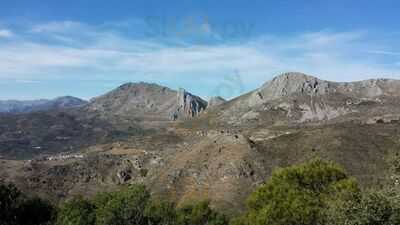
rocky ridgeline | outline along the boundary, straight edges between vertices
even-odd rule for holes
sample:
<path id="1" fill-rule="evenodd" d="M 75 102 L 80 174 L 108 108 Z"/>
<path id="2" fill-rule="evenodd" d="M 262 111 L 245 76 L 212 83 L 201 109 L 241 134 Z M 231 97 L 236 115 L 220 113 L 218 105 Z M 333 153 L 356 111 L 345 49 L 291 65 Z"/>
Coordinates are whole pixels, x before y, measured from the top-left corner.
<path id="1" fill-rule="evenodd" d="M 295 73 L 286 73 L 276 77 L 262 86 L 256 93 L 259 98 L 268 101 L 293 95 L 324 96 L 329 95 L 340 94 L 356 98 L 375 98 L 383 95 L 390 96 L 400 96 L 400 80 L 380 79 L 375 79 L 356 82 L 332 82 L 319 79 L 315 77 L 300 73 Z"/>
<path id="2" fill-rule="evenodd" d="M 241 96 L 232 101 L 221 113 L 220 120 L 236 125 L 245 124 L 251 121 L 258 121 L 270 118 L 270 124 L 278 123 L 307 122 L 312 122 L 325 121 L 357 114 L 365 120 L 373 116 L 383 114 L 400 114 L 400 108 L 398 105 L 400 94 L 400 80 L 377 79 L 354 82 L 334 82 L 322 80 L 305 74 L 291 72 L 293 73 L 285 73 L 276 77 L 251 93 Z"/>
<path id="3" fill-rule="evenodd" d="M 276 123 L 283 120 L 288 121 L 303 122 L 329 120 L 359 112 L 364 105 L 371 104 L 385 104 L 381 100 L 400 96 L 400 81 L 384 79 L 379 79 L 345 83 L 346 82 L 334 82 L 322 80 L 302 73 L 291 72 L 282 74 L 269 81 L 253 92 L 239 97 L 232 101 L 222 111 L 221 121 L 239 125 L 251 121 L 258 121 L 261 115 L 269 112 L 268 117 Z M 91 101 L 87 107 L 91 112 L 96 112 L 104 116 L 106 121 L 115 116 L 127 118 L 138 118 L 142 121 L 171 121 L 182 120 L 199 116 L 206 108 L 218 110 L 219 105 L 226 103 L 226 100 L 220 97 L 213 97 L 207 102 L 183 89 L 176 91 L 156 84 L 142 83 L 127 83 L 112 91 Z M 286 119 L 276 114 L 280 112 L 284 112 Z M 398 109 L 389 111 L 396 114 Z"/>

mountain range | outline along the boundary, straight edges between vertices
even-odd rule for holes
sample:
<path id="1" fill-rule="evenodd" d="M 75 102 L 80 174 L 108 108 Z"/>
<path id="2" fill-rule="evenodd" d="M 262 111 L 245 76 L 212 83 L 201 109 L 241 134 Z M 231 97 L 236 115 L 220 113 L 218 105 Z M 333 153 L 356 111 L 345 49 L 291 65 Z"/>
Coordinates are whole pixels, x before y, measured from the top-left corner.
<path id="1" fill-rule="evenodd" d="M 400 144 L 400 81 L 396 80 L 381 79 L 344 83 L 326 81 L 301 73 L 284 73 L 265 83 L 255 90 L 228 101 L 220 97 L 211 98 L 208 102 L 182 89 L 174 90 L 154 84 L 142 83 L 131 83 L 125 84 L 108 93 L 76 106 L 25 113 L 7 113 L 0 116 L 0 180 L 15 182 L 22 190 L 31 190 L 55 201 L 79 194 L 92 195 L 98 191 L 113 190 L 123 184 L 141 183 L 147 185 L 154 194 L 165 196 L 180 204 L 196 199 L 212 199 L 212 205 L 229 213 L 236 213 L 243 210 L 244 199 L 270 176 L 274 168 L 301 162 L 317 157 L 335 161 L 344 166 L 351 175 L 359 179 L 364 187 L 378 186 L 387 182 L 391 159 L 398 151 Z"/>
<path id="2" fill-rule="evenodd" d="M 68 96 L 59 97 L 51 100 L 46 99 L 21 101 L 15 100 L 4 100 L 0 101 L 0 113 L 26 113 L 38 111 L 55 110 L 81 106 L 87 103 L 87 101 L 74 97 Z"/>

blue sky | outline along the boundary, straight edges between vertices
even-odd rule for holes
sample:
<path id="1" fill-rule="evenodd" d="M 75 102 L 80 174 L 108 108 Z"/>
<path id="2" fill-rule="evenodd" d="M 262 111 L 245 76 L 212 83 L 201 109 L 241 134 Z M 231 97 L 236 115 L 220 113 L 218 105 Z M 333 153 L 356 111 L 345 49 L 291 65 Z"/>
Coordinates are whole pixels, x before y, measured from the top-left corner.
<path id="1" fill-rule="evenodd" d="M 345 0 L 330 1 L 316 0 L 301 1 L 291 0 L 272 1 L 266 0 L 168 0 L 129 0 L 124 1 L 80 0 L 61 1 L 46 0 L 0 1 L 0 99 L 25 99 L 48 98 L 64 95 L 72 95 L 88 99 L 112 89 L 123 83 L 140 81 L 153 82 L 175 88 L 182 87 L 205 98 L 215 95 L 222 95 L 229 98 L 258 87 L 281 72 L 298 71 L 335 81 L 351 81 L 382 77 L 400 79 L 400 18 L 399 14 L 400 2 L 392 0 L 349 1 Z"/>

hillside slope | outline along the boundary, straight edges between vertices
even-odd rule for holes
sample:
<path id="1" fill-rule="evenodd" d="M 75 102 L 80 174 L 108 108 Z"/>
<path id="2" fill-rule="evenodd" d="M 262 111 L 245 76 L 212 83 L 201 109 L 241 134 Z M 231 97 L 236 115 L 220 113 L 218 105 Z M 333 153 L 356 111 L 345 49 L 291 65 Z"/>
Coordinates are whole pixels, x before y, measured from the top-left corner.
<path id="1" fill-rule="evenodd" d="M 33 190 L 55 200 L 66 198 L 79 194 L 91 195 L 97 192 L 116 188 L 120 185 L 137 183 L 146 184 L 154 194 L 166 196 L 180 204 L 196 199 L 211 199 L 213 206 L 234 214 L 243 209 L 244 198 L 270 176 L 273 169 L 305 161 L 317 157 L 338 162 L 366 188 L 382 185 L 388 182 L 392 156 L 398 154 L 400 147 L 400 81 L 383 79 L 348 83 L 340 83 L 324 81 L 314 77 L 298 73 L 282 74 L 256 90 L 227 102 L 223 101 L 202 112 L 204 101 L 184 91 L 174 91 L 164 87 L 148 84 L 128 84 L 94 100 L 82 109 L 71 114 L 83 119 L 79 124 L 91 119 L 105 122 L 103 129 L 90 127 L 89 130 L 106 131 L 101 137 L 107 137 L 108 132 L 122 134 L 123 138 L 114 138 L 101 142 L 90 142 L 75 152 L 55 154 L 49 157 L 23 161 L 6 159 L 0 160 L 0 179 L 17 183 L 24 190 Z M 144 121 L 168 121 L 163 124 L 153 124 L 153 130 L 141 129 L 139 133 L 124 133 L 136 127 L 141 127 Z M 9 121 L 11 126 L 33 121 L 35 117 Z M 137 121 L 140 126 L 132 126 L 127 118 Z M 170 116 L 177 112 L 181 113 L 176 121 Z M 124 123 L 108 123 L 117 117 Z"/>

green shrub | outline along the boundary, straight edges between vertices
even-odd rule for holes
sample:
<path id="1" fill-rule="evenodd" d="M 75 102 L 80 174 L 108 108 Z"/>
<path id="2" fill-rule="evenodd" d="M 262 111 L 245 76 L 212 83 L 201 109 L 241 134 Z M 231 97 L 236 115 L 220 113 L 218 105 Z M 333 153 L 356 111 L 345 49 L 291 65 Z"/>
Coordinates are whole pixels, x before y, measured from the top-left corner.
<path id="1" fill-rule="evenodd" d="M 393 191 L 400 192 L 400 154 L 398 153 L 396 153 L 393 158 L 392 158 L 390 163 L 391 167 L 390 173 L 391 183 L 390 182 L 391 187 L 390 187 Z"/>
<path id="2" fill-rule="evenodd" d="M 64 203 L 60 208 L 57 217 L 56 224 L 59 225 L 94 225 L 96 216 L 95 213 L 95 208 L 93 204 L 89 201 L 81 197 L 76 197 L 71 200 Z"/>
<path id="3" fill-rule="evenodd" d="M 167 201 L 156 199 L 158 200 L 151 200 L 147 205 L 144 213 L 149 225 L 176 225 L 176 217 L 177 217 L 175 208 L 175 204 L 172 203 Z"/>
<path id="4" fill-rule="evenodd" d="M 234 220 L 232 224 L 265 225 L 263 224 L 274 225 L 305 225 L 324 224 L 326 220 L 325 210 L 329 202 L 334 200 L 341 196 L 348 195 L 345 193 L 358 193 L 359 191 L 356 182 L 348 177 L 342 168 L 333 163 L 320 160 L 315 160 L 301 165 L 293 166 L 275 171 L 269 181 L 263 185 L 250 196 L 247 203 L 248 208 L 248 212 L 241 218 Z"/>
<path id="5" fill-rule="evenodd" d="M 210 208 L 208 201 L 202 201 L 202 202 L 191 204 L 185 205 L 184 207 L 177 209 L 177 224 L 180 225 L 224 225 L 228 224 L 227 218 L 223 215 L 216 212 Z"/>
<path id="6" fill-rule="evenodd" d="M 339 204 L 334 204 L 329 211 L 328 217 L 330 218 L 328 225 L 396 225 L 400 224 L 400 205 L 396 202 L 394 198 L 386 193 L 378 192 L 370 192 L 364 194 L 358 198 L 350 199 L 346 201 L 339 201 L 338 200 Z"/>
<path id="7" fill-rule="evenodd" d="M 124 188 L 120 191 L 106 194 L 101 194 L 94 200 L 96 208 L 96 225 L 142 225 L 146 224 L 146 219 L 144 213 L 147 204 L 150 198 L 150 194 L 149 193 L 144 186 L 133 186 Z"/>

